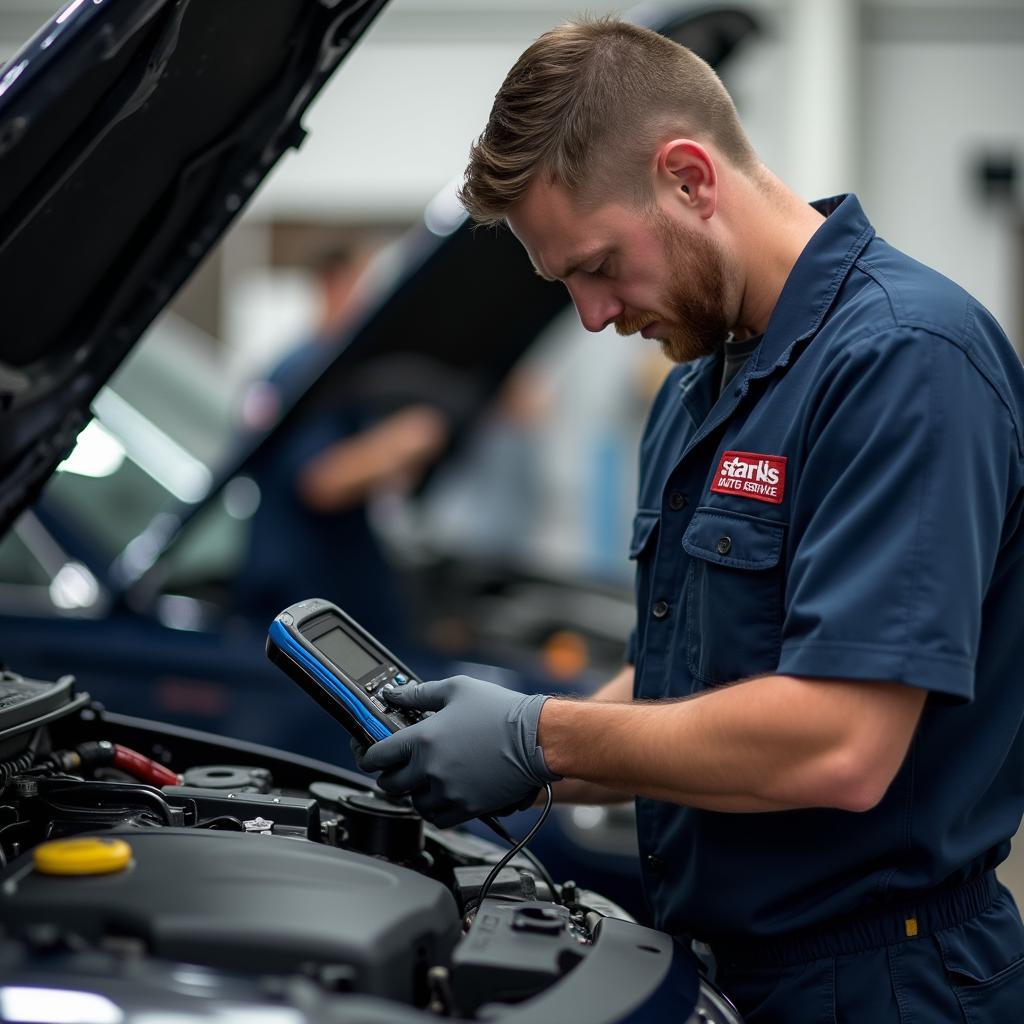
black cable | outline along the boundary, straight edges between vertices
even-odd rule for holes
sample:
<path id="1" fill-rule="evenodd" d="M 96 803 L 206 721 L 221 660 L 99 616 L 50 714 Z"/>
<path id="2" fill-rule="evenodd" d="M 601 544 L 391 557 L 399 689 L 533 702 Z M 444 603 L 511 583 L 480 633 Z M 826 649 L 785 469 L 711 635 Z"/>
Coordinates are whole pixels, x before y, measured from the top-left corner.
<path id="1" fill-rule="evenodd" d="M 13 777 L 30 768 L 36 759 L 38 745 L 42 734 L 42 729 L 37 729 L 31 738 L 27 748 L 21 755 L 8 761 L 0 762 L 0 792 L 4 789 Z"/>
<path id="2" fill-rule="evenodd" d="M 558 893 L 554 881 L 547 869 L 537 856 L 530 849 L 523 848 L 520 852 L 528 860 L 540 879 L 549 887 L 553 899 L 558 899 Z M 492 830 L 504 841 L 512 845 L 518 843 L 494 816 L 483 816 L 478 819 Z"/>
<path id="3" fill-rule="evenodd" d="M 477 907 L 481 906 L 495 880 L 516 854 L 521 851 L 525 853 L 525 847 L 533 838 L 545 822 L 551 810 L 553 799 L 553 792 L 550 784 L 545 784 L 545 802 L 543 810 L 535 823 L 523 839 L 513 845 L 509 851 L 496 863 L 485 880 L 476 901 Z M 544 879 L 551 887 L 553 896 L 557 895 L 547 870 L 543 870 Z M 494 830 L 500 835 L 504 832 L 504 836 L 508 841 L 513 842 L 506 831 L 500 827 Z M 486 822 L 490 827 L 494 828 L 493 819 Z M 532 863 L 540 864 L 529 854 Z"/>
<path id="4" fill-rule="evenodd" d="M 549 888 L 553 900 L 558 902 L 559 898 L 558 890 L 556 889 L 554 881 L 548 870 L 534 853 L 528 849 L 523 848 L 520 852 L 530 863 L 538 874 L 542 881 L 546 883 Z"/>

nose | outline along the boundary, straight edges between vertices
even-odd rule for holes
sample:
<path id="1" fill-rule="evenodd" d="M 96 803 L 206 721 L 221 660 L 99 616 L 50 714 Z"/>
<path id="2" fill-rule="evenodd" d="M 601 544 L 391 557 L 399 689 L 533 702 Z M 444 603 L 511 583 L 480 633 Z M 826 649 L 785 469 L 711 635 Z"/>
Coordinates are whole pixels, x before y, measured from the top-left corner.
<path id="1" fill-rule="evenodd" d="M 581 322 L 589 332 L 600 332 L 622 314 L 624 306 L 604 289 L 570 284 L 569 291 Z"/>

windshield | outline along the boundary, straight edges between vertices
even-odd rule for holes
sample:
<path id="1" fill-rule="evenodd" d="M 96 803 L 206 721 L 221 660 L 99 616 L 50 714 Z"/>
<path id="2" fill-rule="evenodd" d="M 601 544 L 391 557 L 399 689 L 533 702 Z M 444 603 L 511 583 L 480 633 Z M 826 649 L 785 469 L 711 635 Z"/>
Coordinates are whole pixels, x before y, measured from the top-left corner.
<path id="1" fill-rule="evenodd" d="M 157 321 L 109 384 L 98 393 L 91 407 L 95 418 L 83 430 L 71 455 L 64 461 L 44 491 L 43 506 L 72 521 L 95 564 L 108 566 L 158 513 L 183 502 L 191 505 L 203 500 L 235 439 L 233 391 L 223 387 L 224 373 L 217 360 L 215 344 L 196 327 L 170 312 Z"/>

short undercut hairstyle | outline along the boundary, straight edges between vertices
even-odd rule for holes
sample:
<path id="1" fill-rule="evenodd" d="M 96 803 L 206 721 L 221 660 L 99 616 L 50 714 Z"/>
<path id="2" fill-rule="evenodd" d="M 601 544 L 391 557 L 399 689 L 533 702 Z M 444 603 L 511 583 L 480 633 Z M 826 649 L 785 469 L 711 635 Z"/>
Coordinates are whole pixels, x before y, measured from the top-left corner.
<path id="1" fill-rule="evenodd" d="M 459 198 L 474 220 L 482 224 L 499 224 L 539 174 L 573 192 L 579 202 L 592 203 L 617 196 L 642 206 L 650 200 L 649 158 L 658 144 L 674 136 L 710 142 L 737 168 L 754 176 L 761 165 L 742 128 L 733 101 L 713 68 L 690 50 L 656 33 L 610 17 L 567 22 L 543 34 L 521 55 L 498 91 L 485 130 L 473 145 Z"/>

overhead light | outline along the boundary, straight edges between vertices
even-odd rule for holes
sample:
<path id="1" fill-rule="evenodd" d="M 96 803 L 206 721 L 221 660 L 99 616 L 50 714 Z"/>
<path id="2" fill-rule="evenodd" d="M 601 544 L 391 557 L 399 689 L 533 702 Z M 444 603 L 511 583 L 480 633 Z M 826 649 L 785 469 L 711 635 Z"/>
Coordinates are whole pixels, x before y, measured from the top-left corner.
<path id="1" fill-rule="evenodd" d="M 454 178 L 429 202 L 424 211 L 424 221 L 427 227 L 433 234 L 443 237 L 450 235 L 465 221 L 468 215 L 457 198 L 457 190 L 462 178 Z"/>
<path id="2" fill-rule="evenodd" d="M 49 588 L 50 598 L 56 607 L 66 610 L 84 609 L 95 605 L 100 595 L 100 588 L 95 576 L 80 562 L 69 561 L 60 568 L 51 581 Z"/>
<path id="3" fill-rule="evenodd" d="M 203 627 L 203 608 L 200 602 L 192 598 L 182 595 L 161 595 L 157 602 L 156 609 L 157 615 L 161 623 L 169 628 L 185 631 L 200 631 Z"/>
<path id="4" fill-rule="evenodd" d="M 145 472 L 176 497 L 185 502 L 197 503 L 206 496 L 212 483 L 211 471 L 155 424 L 108 387 L 101 390 L 93 402 L 93 409 L 108 430 L 117 437 L 128 457 Z"/>
<path id="5" fill-rule="evenodd" d="M 78 435 L 76 445 L 68 457 L 58 465 L 57 471 L 71 473 L 88 477 L 99 478 L 111 475 L 120 468 L 126 455 L 124 447 L 94 418 Z"/>
<path id="6" fill-rule="evenodd" d="M 259 486 L 250 476 L 238 476 L 229 481 L 225 486 L 223 492 L 223 501 L 225 509 L 233 519 L 244 520 L 251 518 L 258 509 L 261 502 L 261 492 Z"/>
<path id="7" fill-rule="evenodd" d="M 72 990 L 36 987 L 4 986 L 0 988 L 0 1016 L 4 1020 L 21 1022 L 21 1024 L 121 1024 L 125 1018 L 123 1011 L 107 997 L 96 993 Z"/>
<path id="8" fill-rule="evenodd" d="M 604 807 L 593 805 L 574 805 L 571 811 L 573 824 L 579 829 L 589 831 L 602 825 L 608 819 L 608 812 Z"/>

